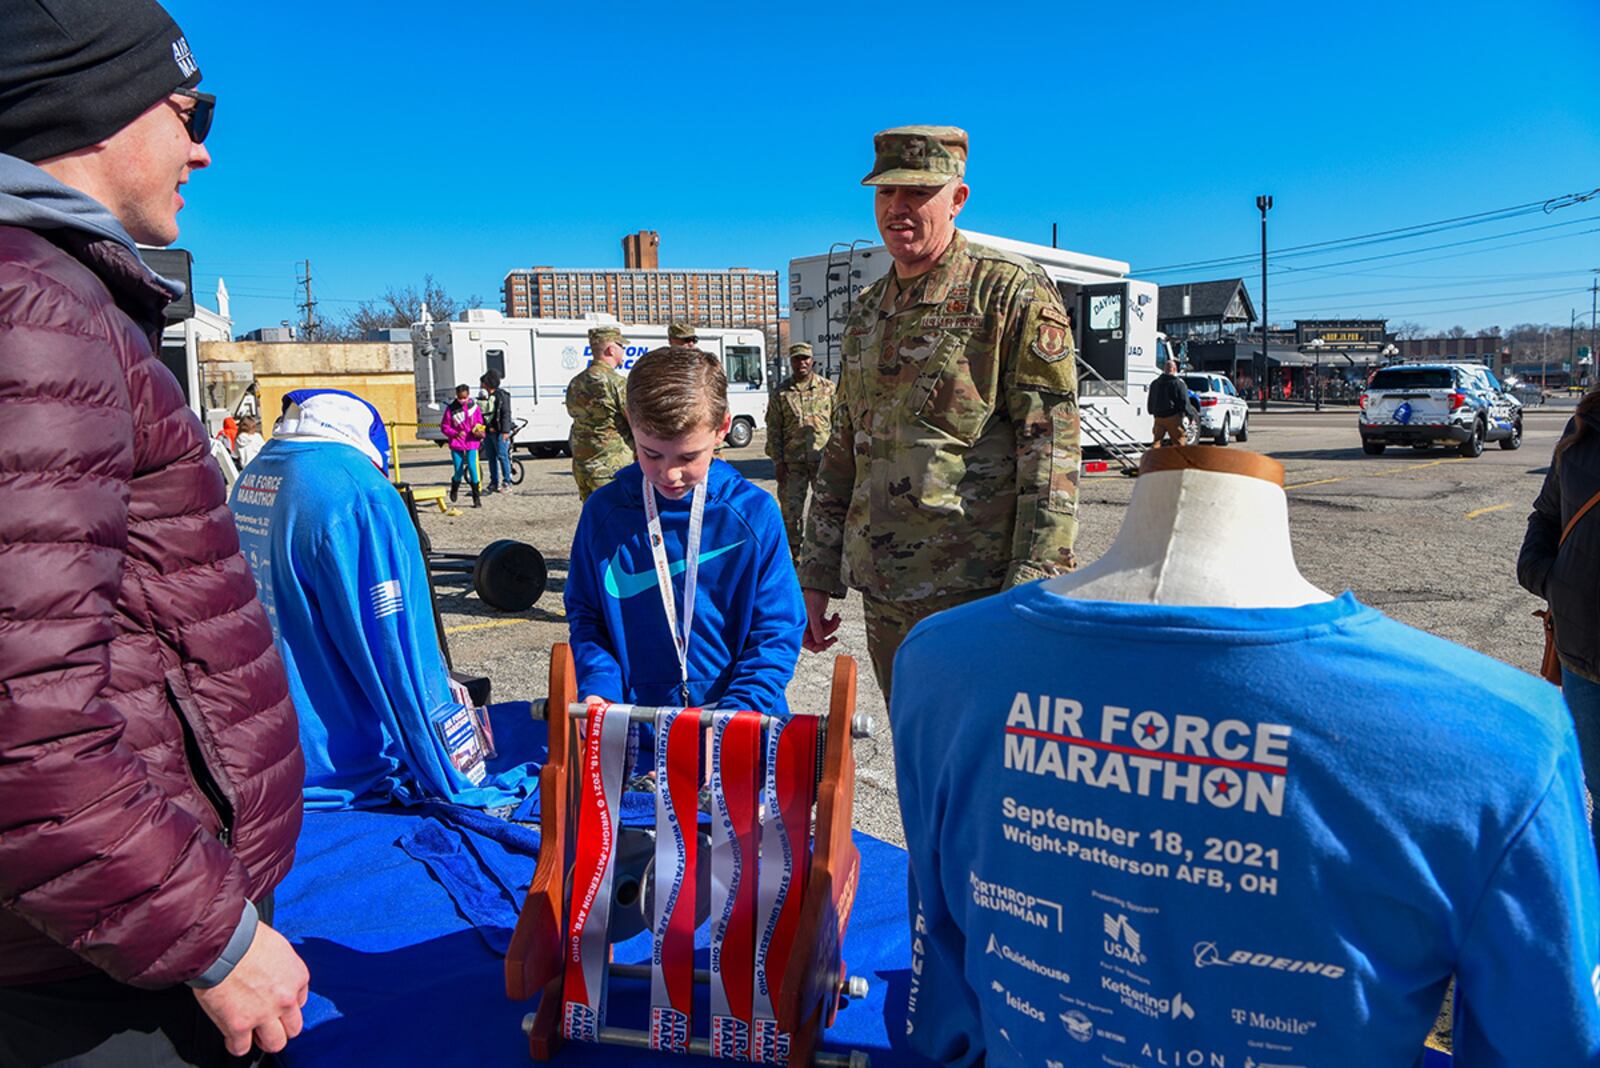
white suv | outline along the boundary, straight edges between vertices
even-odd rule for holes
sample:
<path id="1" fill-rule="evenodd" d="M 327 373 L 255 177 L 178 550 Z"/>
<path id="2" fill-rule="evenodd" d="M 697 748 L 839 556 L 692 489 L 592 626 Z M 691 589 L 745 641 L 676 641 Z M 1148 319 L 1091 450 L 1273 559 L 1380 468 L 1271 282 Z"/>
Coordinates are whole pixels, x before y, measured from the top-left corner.
<path id="1" fill-rule="evenodd" d="M 1497 441 L 1502 449 L 1517 450 L 1522 441 L 1522 406 L 1485 365 L 1455 363 L 1420 363 L 1392 365 L 1377 370 L 1360 398 L 1359 428 L 1365 454 L 1380 456 L 1388 445 L 1407 445 L 1423 450 L 1440 443 L 1455 444 L 1463 457 L 1480 456 L 1486 441 Z"/>
<path id="2" fill-rule="evenodd" d="M 1195 399 L 1199 410 L 1199 428 L 1201 437 L 1211 437 L 1216 445 L 1227 445 L 1230 437 L 1240 442 L 1248 441 L 1248 403 L 1239 395 L 1230 379 L 1225 375 L 1206 372 L 1189 372 L 1181 375 Z"/>

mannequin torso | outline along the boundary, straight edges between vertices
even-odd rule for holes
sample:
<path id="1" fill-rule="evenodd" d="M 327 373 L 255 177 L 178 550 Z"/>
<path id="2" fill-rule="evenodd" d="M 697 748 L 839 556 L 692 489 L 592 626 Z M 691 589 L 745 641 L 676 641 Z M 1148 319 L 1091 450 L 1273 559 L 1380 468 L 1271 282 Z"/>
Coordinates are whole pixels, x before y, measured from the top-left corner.
<path id="1" fill-rule="evenodd" d="M 1048 580 L 1044 588 L 1060 595 L 1082 599 L 1181 606 L 1289 607 L 1331 600 L 1330 595 L 1307 582 L 1297 571 L 1289 535 L 1281 465 L 1260 455 L 1210 447 L 1183 447 L 1147 451 L 1127 514 L 1113 544 L 1100 559 L 1074 572 Z"/>

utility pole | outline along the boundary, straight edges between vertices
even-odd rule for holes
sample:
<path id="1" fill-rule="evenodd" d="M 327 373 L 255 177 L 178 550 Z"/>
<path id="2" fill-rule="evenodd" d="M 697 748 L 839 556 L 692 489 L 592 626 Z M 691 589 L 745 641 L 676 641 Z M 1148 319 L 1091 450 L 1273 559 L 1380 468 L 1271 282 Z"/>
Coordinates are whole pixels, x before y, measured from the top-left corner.
<path id="1" fill-rule="evenodd" d="M 1052 229 L 1051 246 L 1053 249 L 1058 247 L 1058 224 L 1053 222 L 1052 225 Z"/>
<path id="2" fill-rule="evenodd" d="M 304 299 L 298 306 L 302 312 L 302 323 L 301 330 L 302 340 L 311 340 L 316 325 L 315 310 L 316 301 L 312 297 L 312 277 L 310 260 L 303 261 L 304 269 L 304 276 L 297 279 L 297 284 L 304 286 Z"/>
<path id="3" fill-rule="evenodd" d="M 1591 287 L 1591 321 L 1589 354 L 1591 362 L 1596 360 L 1596 298 L 1600 291 L 1600 268 L 1595 268 L 1594 272 L 1597 276 Z M 1598 365 L 1592 362 L 1591 367 Z"/>
<path id="4" fill-rule="evenodd" d="M 1269 195 L 1257 195 L 1256 202 L 1261 218 L 1261 371 L 1257 378 L 1261 401 L 1261 410 L 1264 414 L 1268 409 L 1268 395 L 1270 391 L 1269 373 L 1268 340 L 1269 329 L 1267 279 L 1267 212 L 1273 207 L 1273 198 Z"/>

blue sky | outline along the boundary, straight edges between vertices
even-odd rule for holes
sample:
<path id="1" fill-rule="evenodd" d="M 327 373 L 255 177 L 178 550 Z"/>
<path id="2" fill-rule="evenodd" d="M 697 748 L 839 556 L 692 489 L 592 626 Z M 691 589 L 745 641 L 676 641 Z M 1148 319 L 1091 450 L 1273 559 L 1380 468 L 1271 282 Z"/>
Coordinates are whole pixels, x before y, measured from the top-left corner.
<path id="1" fill-rule="evenodd" d="M 496 308 L 504 272 L 520 265 L 621 266 L 620 236 L 643 227 L 661 232 L 663 266 L 786 269 L 789 258 L 826 251 L 832 241 L 875 236 L 866 189 L 873 131 L 906 122 L 953 123 L 970 130 L 972 196 L 961 222 L 975 230 L 1045 243 L 1058 222 L 1063 246 L 1150 268 L 1257 252 L 1256 193 L 1273 194 L 1270 243 L 1276 249 L 1464 216 L 1600 188 L 1600 5 L 1588 0 L 1531 0 L 1527 3 L 1237 3 L 873 5 L 419 3 L 219 4 L 211 0 L 168 0 L 219 100 L 211 168 L 192 179 L 180 243 L 193 251 L 202 301 L 226 277 L 238 332 L 295 318 L 297 261 L 309 258 L 325 315 L 432 273 L 456 296 L 479 295 Z M 1378 315 L 1437 327 L 1567 321 L 1573 307 L 1587 319 L 1592 268 L 1600 268 L 1600 196 L 1581 204 L 1335 254 L 1284 260 L 1271 282 L 1271 318 Z M 1244 274 L 1258 302 L 1258 263 L 1149 274 L 1162 283 Z"/>

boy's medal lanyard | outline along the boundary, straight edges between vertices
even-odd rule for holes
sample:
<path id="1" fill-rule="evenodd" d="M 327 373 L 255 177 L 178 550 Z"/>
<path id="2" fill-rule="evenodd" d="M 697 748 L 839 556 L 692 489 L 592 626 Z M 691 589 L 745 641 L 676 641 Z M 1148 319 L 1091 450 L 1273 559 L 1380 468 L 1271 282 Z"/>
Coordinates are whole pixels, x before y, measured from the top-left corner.
<path id="1" fill-rule="evenodd" d="M 694 614 L 700 544 L 706 495 L 706 483 L 702 480 L 693 490 L 684 561 L 684 613 L 681 633 L 679 627 L 670 569 L 667 559 L 655 489 L 647 477 L 643 477 L 644 505 L 647 518 L 648 534 L 658 585 L 680 667 L 681 695 L 685 707 L 689 704 L 687 656 Z"/>
<path id="2" fill-rule="evenodd" d="M 625 711 L 612 711 L 606 702 L 591 703 L 584 733 L 580 781 L 578 831 L 573 872 L 573 901 L 566 933 L 562 1034 L 566 1039 L 596 1042 L 606 1015 L 605 969 L 609 952 L 609 928 L 624 751 L 626 747 L 630 717 Z"/>

